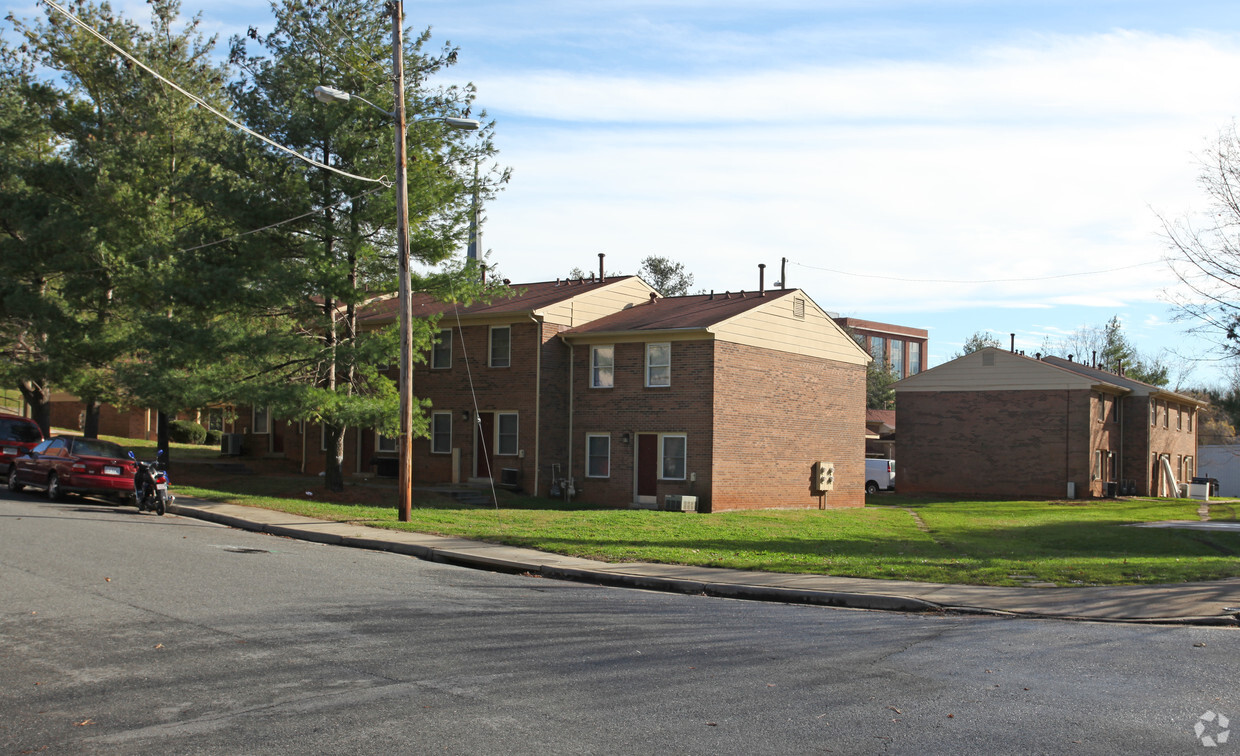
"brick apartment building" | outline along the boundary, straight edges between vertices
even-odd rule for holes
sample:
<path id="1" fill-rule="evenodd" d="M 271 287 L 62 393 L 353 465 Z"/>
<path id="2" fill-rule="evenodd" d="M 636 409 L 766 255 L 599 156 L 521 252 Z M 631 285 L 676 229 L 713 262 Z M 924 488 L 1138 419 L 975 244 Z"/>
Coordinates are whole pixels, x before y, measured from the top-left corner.
<path id="1" fill-rule="evenodd" d="M 847 317 L 835 317 L 835 322 L 854 335 L 859 345 L 879 364 L 887 363 L 897 378 L 903 378 L 917 374 L 927 369 L 928 330 Z"/>
<path id="2" fill-rule="evenodd" d="M 896 383 L 900 455 L 898 490 L 904 493 L 1055 497 L 1101 497 L 1113 490 L 1129 490 L 1136 495 L 1173 495 L 1170 477 L 1180 484 L 1196 472 L 1198 400 L 1131 379 L 1055 357 L 1036 359 L 995 348 L 985 348 Z"/>
<path id="3" fill-rule="evenodd" d="M 415 301 L 415 315 L 439 315 L 440 341 L 412 376 L 415 394 L 430 400 L 430 438 L 414 441 L 414 482 L 419 485 L 487 480 L 544 495 L 571 477 L 576 499 L 605 506 L 655 505 L 669 495 L 695 495 L 704 509 L 863 506 L 865 354 L 802 290 L 789 290 L 663 298 L 638 277 L 512 284 L 513 297 L 457 309 L 427 300 Z M 252 453 L 273 453 L 280 433 L 279 454 L 298 462 L 308 474 L 322 470 L 321 431 L 316 425 L 278 424 L 267 413 L 241 413 L 236 424 Z M 371 473 L 395 466 L 396 444 L 368 430 L 346 432 L 346 473 Z M 382 327 L 395 319 L 396 301 L 384 298 L 363 309 L 359 317 L 365 327 Z M 819 460 L 835 463 L 835 490 L 820 497 L 811 490 L 812 465 Z"/>

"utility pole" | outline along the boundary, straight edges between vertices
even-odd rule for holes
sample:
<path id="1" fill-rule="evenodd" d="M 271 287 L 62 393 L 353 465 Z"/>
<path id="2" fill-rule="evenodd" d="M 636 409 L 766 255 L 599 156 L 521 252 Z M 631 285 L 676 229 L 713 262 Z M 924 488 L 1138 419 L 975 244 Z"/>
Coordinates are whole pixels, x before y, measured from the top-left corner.
<path id="1" fill-rule="evenodd" d="M 412 323 L 408 204 L 406 135 L 406 106 L 404 86 L 403 45 L 403 0 L 390 0 L 389 5 L 392 16 L 395 142 L 396 157 L 397 241 L 398 251 L 400 343 L 399 391 L 400 413 L 398 492 L 398 508 L 399 522 L 409 522 L 411 513 L 412 460 Z"/>

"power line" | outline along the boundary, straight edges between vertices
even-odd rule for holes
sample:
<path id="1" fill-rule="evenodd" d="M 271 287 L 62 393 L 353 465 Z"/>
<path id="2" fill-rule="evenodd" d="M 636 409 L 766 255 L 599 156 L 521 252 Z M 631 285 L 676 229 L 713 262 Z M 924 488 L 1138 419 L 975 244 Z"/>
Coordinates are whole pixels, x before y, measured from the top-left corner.
<path id="1" fill-rule="evenodd" d="M 913 283 L 975 284 L 998 283 L 1033 282 L 1103 274 L 1158 264 L 1166 264 L 1162 259 L 1101 270 L 1083 271 L 1038 277 L 1023 277 L 992 279 L 943 279 L 911 278 L 852 272 L 804 264 L 791 260 L 787 260 L 792 264 L 809 269 L 854 277 Z"/>
<path id="2" fill-rule="evenodd" d="M 218 117 L 246 133 L 313 166 L 327 170 L 348 178 L 391 186 L 385 177 L 374 179 L 350 173 L 315 160 L 254 131 L 218 110 L 201 98 L 189 92 L 152 69 L 98 31 L 84 22 L 52 0 L 41 0 L 49 6 L 95 37 L 156 78 Z"/>

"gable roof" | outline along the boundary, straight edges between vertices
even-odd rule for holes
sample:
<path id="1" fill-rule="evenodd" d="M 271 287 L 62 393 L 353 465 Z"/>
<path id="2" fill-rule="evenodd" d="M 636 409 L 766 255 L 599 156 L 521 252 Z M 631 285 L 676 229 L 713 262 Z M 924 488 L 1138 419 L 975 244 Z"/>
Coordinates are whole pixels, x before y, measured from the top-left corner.
<path id="1" fill-rule="evenodd" d="M 609 333 L 706 329 L 797 290 L 781 290 L 761 295 L 756 293 L 693 295 L 674 297 L 654 297 L 645 302 L 572 329 L 568 334 Z"/>
<path id="2" fill-rule="evenodd" d="M 637 276 L 618 276 L 604 280 L 560 280 L 549 282 L 507 284 L 509 297 L 501 291 L 490 302 L 478 301 L 468 305 L 455 306 L 451 303 L 445 303 L 428 294 L 415 292 L 410 299 L 414 317 L 427 317 L 454 312 L 461 316 L 477 317 L 488 316 L 514 316 L 541 315 L 557 306 L 581 297 L 604 295 L 615 290 L 634 289 L 638 297 L 654 290 Z M 376 298 L 359 308 L 359 322 L 371 326 L 394 322 L 399 308 L 399 298 L 393 294 Z M 635 298 L 633 294 L 622 295 L 622 300 L 630 301 Z"/>
<path id="3" fill-rule="evenodd" d="M 1056 357 L 1033 358 L 996 347 L 986 347 L 897 382 L 893 385 L 896 391 L 1006 391 L 1066 389 L 1090 389 L 1125 395 L 1166 397 L 1186 404 L 1203 405 L 1199 400 L 1129 378 Z"/>

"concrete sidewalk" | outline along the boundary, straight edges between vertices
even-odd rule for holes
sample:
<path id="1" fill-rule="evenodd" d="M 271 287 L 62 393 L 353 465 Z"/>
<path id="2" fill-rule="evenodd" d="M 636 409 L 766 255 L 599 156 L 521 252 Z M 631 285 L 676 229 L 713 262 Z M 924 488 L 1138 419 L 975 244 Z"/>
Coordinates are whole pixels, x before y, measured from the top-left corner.
<path id="1" fill-rule="evenodd" d="M 170 512 L 248 530 L 316 542 L 399 553 L 431 561 L 598 584 L 746 599 L 911 612 L 953 611 L 1034 617 L 1107 621 L 1240 625 L 1240 578 L 1203 583 L 1142 586 L 1059 588 L 970 586 L 799 574 L 784 574 L 648 563 L 607 563 L 470 540 L 324 521 L 275 511 L 178 497 Z"/>

